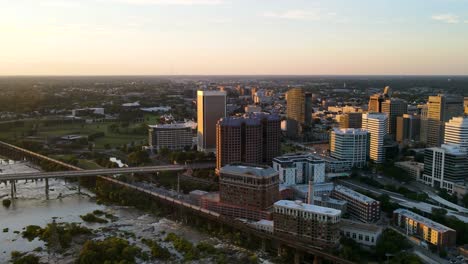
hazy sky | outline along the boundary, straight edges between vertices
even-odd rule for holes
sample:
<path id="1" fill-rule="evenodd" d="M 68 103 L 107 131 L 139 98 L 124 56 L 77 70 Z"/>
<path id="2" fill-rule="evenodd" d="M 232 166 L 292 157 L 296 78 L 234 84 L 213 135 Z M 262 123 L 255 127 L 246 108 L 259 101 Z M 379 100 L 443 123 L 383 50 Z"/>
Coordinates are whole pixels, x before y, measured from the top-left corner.
<path id="1" fill-rule="evenodd" d="M 35 74 L 62 75 L 153 74 L 157 75 L 174 74 L 468 74 L 468 0 L 0 0 L 0 75 L 26 75 Z"/>

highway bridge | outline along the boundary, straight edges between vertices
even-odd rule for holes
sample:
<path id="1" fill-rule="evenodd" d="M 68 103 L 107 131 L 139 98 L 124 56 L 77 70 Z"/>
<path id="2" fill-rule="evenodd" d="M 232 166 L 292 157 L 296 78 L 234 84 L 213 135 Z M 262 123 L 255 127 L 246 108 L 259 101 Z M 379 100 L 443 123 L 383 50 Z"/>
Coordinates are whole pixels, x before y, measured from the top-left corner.
<path id="1" fill-rule="evenodd" d="M 186 170 L 186 166 L 180 165 L 164 165 L 162 166 L 155 166 L 133 167 L 102 169 L 86 170 L 66 171 L 44 172 L 30 173 L 8 174 L 0 174 L 0 181 L 23 180 L 28 180 L 54 178 L 66 178 L 81 177 L 100 176 L 121 174 L 138 173 L 146 173 L 166 171 L 182 171 Z"/>

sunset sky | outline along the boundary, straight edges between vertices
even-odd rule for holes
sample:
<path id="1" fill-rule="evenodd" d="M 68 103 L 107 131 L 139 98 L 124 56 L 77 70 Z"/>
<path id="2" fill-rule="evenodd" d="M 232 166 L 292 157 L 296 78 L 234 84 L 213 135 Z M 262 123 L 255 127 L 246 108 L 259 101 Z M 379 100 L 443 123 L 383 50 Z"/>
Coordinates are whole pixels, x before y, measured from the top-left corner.
<path id="1" fill-rule="evenodd" d="M 409 74 L 468 74 L 468 0 L 242 0 L 0 0 L 0 75 L 114 75 L 223 74 Z"/>

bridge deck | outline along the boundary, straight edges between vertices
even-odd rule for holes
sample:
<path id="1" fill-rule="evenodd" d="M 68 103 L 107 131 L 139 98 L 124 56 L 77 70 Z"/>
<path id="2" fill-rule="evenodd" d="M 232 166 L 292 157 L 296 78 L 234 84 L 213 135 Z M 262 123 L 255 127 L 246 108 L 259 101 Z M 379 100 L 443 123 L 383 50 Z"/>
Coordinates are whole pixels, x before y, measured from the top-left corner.
<path id="1" fill-rule="evenodd" d="M 123 174 L 130 173 L 146 173 L 164 171 L 182 171 L 186 169 L 186 167 L 181 165 L 166 165 L 162 166 L 152 166 L 138 167 L 118 168 L 106 169 L 84 170 L 61 171 L 55 172 L 39 172 L 31 173 L 9 174 L 0 174 L 0 181 L 15 180 L 44 179 L 45 178 L 56 178 L 79 177 L 93 176 L 106 175 Z"/>

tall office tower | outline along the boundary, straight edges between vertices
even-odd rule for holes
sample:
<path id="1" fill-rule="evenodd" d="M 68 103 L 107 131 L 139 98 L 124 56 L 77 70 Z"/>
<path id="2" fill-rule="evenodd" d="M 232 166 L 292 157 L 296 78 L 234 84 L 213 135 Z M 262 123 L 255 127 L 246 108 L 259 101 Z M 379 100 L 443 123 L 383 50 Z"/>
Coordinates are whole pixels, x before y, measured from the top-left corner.
<path id="1" fill-rule="evenodd" d="M 464 112 L 467 116 L 468 114 L 468 97 L 464 97 L 464 106 L 465 108 Z"/>
<path id="2" fill-rule="evenodd" d="M 368 108 L 368 112 L 372 113 L 374 112 L 378 113 L 381 112 L 382 108 L 382 103 L 384 102 L 385 98 L 380 94 L 373 94 L 375 95 L 371 95 L 370 98 Z"/>
<path id="3" fill-rule="evenodd" d="M 464 151 L 468 153 L 468 116 L 463 116 L 461 117 L 455 117 L 450 120 L 445 125 L 445 130 L 444 143 L 447 144 L 451 143 L 452 144 L 458 144 Z"/>
<path id="4" fill-rule="evenodd" d="M 298 135 L 303 133 L 305 127 L 310 126 L 312 122 L 312 117 L 311 119 L 312 111 L 312 94 L 308 93 L 306 94 L 302 88 L 292 88 L 287 93 L 287 117 L 288 135 Z"/>
<path id="5" fill-rule="evenodd" d="M 453 194 L 454 185 L 457 183 L 463 183 L 468 177 L 468 156 L 466 152 L 461 149 L 460 145 L 454 144 L 444 144 L 440 147 L 436 147 L 425 149 L 424 166 L 424 172 L 421 179 L 418 180 L 433 187 L 444 189 Z"/>
<path id="6" fill-rule="evenodd" d="M 368 138 L 369 134 L 368 131 L 360 129 L 336 129 L 331 131 L 330 138 L 330 156 L 337 159 L 351 161 L 353 167 L 361 168 L 365 166 L 367 161 L 368 143 Z"/>
<path id="7" fill-rule="evenodd" d="M 463 97 L 459 96 L 452 96 L 440 94 L 436 96 L 430 96 L 428 103 L 428 113 L 427 136 L 427 146 L 431 147 L 435 147 L 440 146 L 443 141 L 444 137 L 444 130 L 445 122 L 449 121 L 452 117 L 463 116 Z"/>
<path id="8" fill-rule="evenodd" d="M 263 113 L 253 113 L 255 114 L 246 115 L 242 117 L 228 117 L 220 119 L 216 125 L 216 129 L 217 169 L 229 164 L 242 162 L 252 164 L 266 164 L 271 165 L 272 159 L 280 154 L 280 136 L 281 132 L 280 125 L 280 118 L 276 115 L 271 115 Z"/>
<path id="9" fill-rule="evenodd" d="M 425 105 L 418 105 L 418 107 L 420 114 L 420 133 L 419 138 L 420 142 L 425 143 L 427 143 L 427 139 L 428 121 L 428 104 L 423 104 Z"/>
<path id="10" fill-rule="evenodd" d="M 219 119 L 226 117 L 226 92 L 218 91 L 197 91 L 197 120 L 198 124 L 197 143 L 197 147 L 198 151 L 211 152 L 216 152 L 216 124 Z"/>
<path id="11" fill-rule="evenodd" d="M 382 112 L 382 104 L 385 100 L 390 98 L 391 94 L 391 90 L 389 86 L 388 86 L 384 88 L 384 92 L 382 93 L 378 93 L 370 96 L 370 98 L 368 108 L 368 112 L 372 113 L 373 112 L 379 113 Z"/>
<path id="12" fill-rule="evenodd" d="M 351 113 L 346 113 L 338 116 L 339 127 L 340 129 L 353 128 L 361 128 L 362 126 L 362 113 L 360 112 L 349 112 Z"/>
<path id="13" fill-rule="evenodd" d="M 396 134 L 396 120 L 398 116 L 403 116 L 403 114 L 407 114 L 408 106 L 407 102 L 401 99 L 397 98 L 386 99 L 382 104 L 382 113 L 387 113 L 389 117 L 389 125 L 388 129 L 389 129 L 388 133 L 392 135 L 394 137 Z"/>
<path id="14" fill-rule="evenodd" d="M 369 153 L 370 159 L 376 163 L 383 163 L 385 160 L 384 139 L 388 132 L 388 115 L 384 113 L 368 113 L 363 115 L 362 128 L 368 131 L 370 135 L 369 134 L 370 142 L 369 146 L 370 150 Z"/>
<path id="15" fill-rule="evenodd" d="M 308 92 L 306 92 L 304 96 L 305 96 L 305 123 L 306 125 L 310 125 L 312 122 L 312 114 L 313 110 L 312 105 L 312 93 Z"/>
<path id="16" fill-rule="evenodd" d="M 403 114 L 405 115 L 397 117 L 396 122 L 397 120 L 396 129 L 396 141 L 400 143 L 407 142 L 415 141 L 419 141 L 421 121 L 420 116 L 416 115 Z"/>

